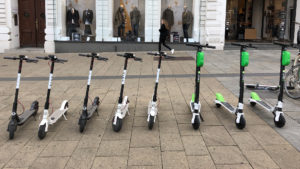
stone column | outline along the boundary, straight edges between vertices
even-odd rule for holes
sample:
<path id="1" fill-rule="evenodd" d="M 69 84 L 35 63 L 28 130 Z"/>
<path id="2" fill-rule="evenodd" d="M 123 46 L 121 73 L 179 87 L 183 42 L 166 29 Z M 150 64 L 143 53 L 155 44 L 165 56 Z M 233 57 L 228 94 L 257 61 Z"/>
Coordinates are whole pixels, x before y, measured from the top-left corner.
<path id="1" fill-rule="evenodd" d="M 160 23 L 161 17 L 161 0 L 145 0 L 145 42 L 158 42 L 159 40 L 159 30 L 161 22 Z"/>
<path id="2" fill-rule="evenodd" d="M 113 35 L 113 0 L 96 0 L 96 41 L 112 41 L 114 40 Z"/>
<path id="3" fill-rule="evenodd" d="M 56 22 L 57 12 L 57 0 L 45 0 L 45 4 L 46 22 L 45 37 L 45 41 L 44 48 L 46 53 L 54 53 L 55 51 L 55 42 L 54 44 L 55 36 L 56 32 L 55 31 Z"/>
<path id="4" fill-rule="evenodd" d="M 194 42 L 199 42 L 200 36 L 200 12 L 201 14 L 200 6 L 201 0 L 193 0 L 193 13 L 194 17 L 193 26 L 193 38 Z"/>
<path id="5" fill-rule="evenodd" d="M 297 2 L 296 9 L 296 17 L 295 21 L 299 23 L 300 23 L 300 2 Z M 299 28 L 300 25 L 299 24 L 295 24 L 295 29 L 294 40 L 294 44 L 297 44 L 297 35 Z"/>

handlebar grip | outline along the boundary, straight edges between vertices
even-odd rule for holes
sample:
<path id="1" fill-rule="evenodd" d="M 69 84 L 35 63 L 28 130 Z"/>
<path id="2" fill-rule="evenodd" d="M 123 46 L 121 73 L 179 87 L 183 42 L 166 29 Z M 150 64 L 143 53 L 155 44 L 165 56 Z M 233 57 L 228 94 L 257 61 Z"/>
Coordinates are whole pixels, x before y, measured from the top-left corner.
<path id="1" fill-rule="evenodd" d="M 12 57 L 4 56 L 4 59 L 16 60 L 17 58 L 16 57 Z"/>
<path id="2" fill-rule="evenodd" d="M 60 59 L 55 60 L 59 63 L 63 63 L 68 61 L 69 60 L 61 59 Z"/>
<path id="3" fill-rule="evenodd" d="M 142 62 L 142 58 L 134 57 L 135 62 L 136 61 L 138 61 Z"/>
<path id="4" fill-rule="evenodd" d="M 26 62 L 29 63 L 37 63 L 39 61 L 36 59 L 26 59 Z"/>
<path id="5" fill-rule="evenodd" d="M 237 43 L 231 43 L 231 45 L 236 46 L 243 46 L 241 44 Z"/>
<path id="6" fill-rule="evenodd" d="M 272 42 L 275 44 L 281 46 L 286 46 L 284 47 L 291 46 L 291 44 L 285 43 L 283 43 L 275 41 L 276 42 Z"/>
<path id="7" fill-rule="evenodd" d="M 148 55 L 152 55 L 156 56 L 160 54 L 157 53 L 147 52 Z"/>
<path id="8" fill-rule="evenodd" d="M 125 57 L 124 56 L 123 54 L 117 54 L 117 56 Z"/>
<path id="9" fill-rule="evenodd" d="M 88 57 L 90 55 L 86 54 L 77 54 L 80 56 Z"/>
<path id="10" fill-rule="evenodd" d="M 38 59 L 49 60 L 49 57 L 45 57 L 37 56 L 36 58 Z"/>
<path id="11" fill-rule="evenodd" d="M 206 48 L 216 49 L 216 46 L 211 46 L 207 45 Z"/>
<path id="12" fill-rule="evenodd" d="M 106 61 L 108 60 L 108 58 L 102 57 L 99 56 L 97 59 L 97 60 L 101 60 Z"/>

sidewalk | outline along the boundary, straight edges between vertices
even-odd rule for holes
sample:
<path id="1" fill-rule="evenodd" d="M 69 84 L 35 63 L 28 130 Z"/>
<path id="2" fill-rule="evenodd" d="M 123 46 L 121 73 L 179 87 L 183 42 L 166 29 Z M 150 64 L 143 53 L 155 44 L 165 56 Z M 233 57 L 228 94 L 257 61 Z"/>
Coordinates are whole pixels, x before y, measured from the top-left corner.
<path id="1" fill-rule="evenodd" d="M 81 135 L 77 124 L 84 97 L 90 60 L 73 54 L 57 54 L 58 57 L 69 59 L 68 63 L 55 65 L 54 77 L 64 77 L 52 83 L 51 103 L 54 109 L 58 108 L 64 99 L 69 99 L 70 108 L 67 115 L 67 122 L 63 118 L 51 128 L 44 140 L 39 140 L 37 136 L 38 126 L 41 119 L 47 91 L 49 68 L 46 61 L 41 61 L 36 64 L 23 64 L 22 78 L 27 80 L 21 81 L 19 98 L 26 108 L 36 99 L 40 102 L 40 107 L 36 122 L 33 118 L 25 126 L 18 127 L 14 140 L 8 140 L 8 134 L 6 130 L 14 96 L 15 80 L 6 81 L 5 78 L 16 78 L 17 70 L 17 62 L 0 59 L 0 168 L 31 168 L 42 169 L 53 168 L 57 169 L 64 168 L 121 168 L 136 169 L 140 168 L 151 169 L 169 169 L 199 168 L 208 169 L 213 168 L 222 169 L 281 168 L 285 169 L 300 168 L 299 124 L 300 118 L 299 101 L 291 100 L 284 96 L 287 124 L 283 129 L 277 129 L 272 122 L 273 115 L 260 109 L 250 107 L 247 101 L 250 91 L 245 89 L 245 116 L 247 123 L 245 130 L 238 130 L 234 124 L 235 116 L 222 109 L 216 109 L 214 102 L 216 92 L 221 92 L 227 101 L 235 105 L 237 101 L 239 62 L 239 51 L 208 51 L 205 56 L 206 60 L 202 73 L 206 75 L 201 80 L 200 99 L 202 106 L 202 115 L 205 121 L 201 123 L 200 130 L 196 131 L 192 129 L 189 104 L 194 88 L 194 78 L 190 75 L 195 73 L 195 62 L 190 60 L 180 61 L 162 61 L 161 75 L 166 77 L 160 79 L 158 94 L 160 102 L 158 118 L 152 131 L 148 130 L 146 118 L 147 114 L 147 107 L 153 93 L 157 65 L 152 56 L 148 56 L 144 53 L 136 53 L 136 55 L 143 58 L 143 63 L 129 61 L 127 73 L 129 77 L 126 81 L 124 94 L 129 96 L 130 103 L 129 110 L 131 114 L 124 119 L 122 129 L 118 134 L 112 130 L 111 121 L 116 107 L 121 84 L 121 78 L 124 59 L 117 56 L 113 53 L 102 53 L 101 55 L 110 58 L 108 62 L 95 61 L 93 75 L 99 77 L 91 82 L 90 94 L 91 98 L 99 96 L 101 100 L 99 114 L 88 121 L 85 132 Z M 261 82 L 278 85 L 278 76 L 272 74 L 279 72 L 279 57 L 280 51 L 250 51 L 250 64 L 246 69 L 246 73 L 266 73 L 270 75 L 265 77 L 246 76 L 245 82 Z M 187 57 L 194 56 L 195 52 L 177 52 L 175 56 Z M 269 93 L 265 92 L 262 97 L 267 96 L 270 102 L 276 99 L 276 93 Z M 23 107 L 18 106 L 19 113 Z M 297 51 L 292 51 L 294 57 Z M 31 77 L 40 77 L 35 80 Z M 39 56 L 37 54 L 27 56 Z"/>

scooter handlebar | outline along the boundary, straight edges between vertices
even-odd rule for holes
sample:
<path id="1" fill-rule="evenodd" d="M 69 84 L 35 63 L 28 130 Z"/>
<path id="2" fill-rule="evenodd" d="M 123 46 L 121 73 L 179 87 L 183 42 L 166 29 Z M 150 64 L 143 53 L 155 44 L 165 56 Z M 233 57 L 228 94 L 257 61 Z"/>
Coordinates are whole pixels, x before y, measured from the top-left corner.
<path id="1" fill-rule="evenodd" d="M 157 52 L 147 52 L 148 55 L 160 56 L 158 55 L 161 53 Z"/>
<path id="2" fill-rule="evenodd" d="M 97 60 L 108 61 L 108 58 L 103 57 L 99 56 L 98 55 Z"/>
<path id="3" fill-rule="evenodd" d="M 134 57 L 135 62 L 136 61 L 138 61 L 142 62 L 143 61 L 142 58 L 136 57 Z"/>
<path id="4" fill-rule="evenodd" d="M 39 59 L 48 60 L 51 59 L 49 57 L 45 57 L 38 56 L 35 58 Z"/>
<path id="5" fill-rule="evenodd" d="M 88 57 L 89 57 L 89 54 L 78 54 L 79 56 Z"/>
<path id="6" fill-rule="evenodd" d="M 206 45 L 196 44 L 190 43 L 192 44 L 186 44 L 186 46 L 189 46 L 201 48 L 207 48 L 216 49 L 216 47 L 215 46 L 211 46 L 207 44 Z"/>
<path id="7" fill-rule="evenodd" d="M 278 45 L 284 47 L 288 47 L 292 45 L 290 43 L 278 42 L 276 41 L 272 43 L 276 44 L 274 45 Z"/>
<path id="8" fill-rule="evenodd" d="M 16 57 L 11 57 L 5 56 L 2 58 L 12 60 L 16 60 L 20 58 Z"/>
<path id="9" fill-rule="evenodd" d="M 32 59 L 26 58 L 28 59 L 25 59 L 27 63 L 37 63 L 39 61 L 36 59 Z"/>
<path id="10" fill-rule="evenodd" d="M 258 48 L 254 46 L 250 43 L 251 44 L 237 43 L 231 43 L 231 45 L 236 46 L 238 46 L 246 48 L 252 48 L 256 49 Z"/>

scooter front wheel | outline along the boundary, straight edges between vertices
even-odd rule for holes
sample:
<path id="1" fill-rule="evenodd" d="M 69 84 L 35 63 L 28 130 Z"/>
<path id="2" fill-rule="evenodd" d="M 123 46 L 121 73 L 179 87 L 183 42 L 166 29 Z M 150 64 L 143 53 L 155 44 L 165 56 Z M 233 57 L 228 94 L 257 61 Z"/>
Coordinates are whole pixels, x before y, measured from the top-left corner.
<path id="1" fill-rule="evenodd" d="M 86 125 L 86 119 L 79 119 L 79 131 L 82 133 L 83 132 Z"/>
<path id="2" fill-rule="evenodd" d="M 11 121 L 9 123 L 7 131 L 9 132 L 9 138 L 11 141 L 14 137 L 14 132 L 16 131 L 17 127 L 17 121 L 13 119 L 11 119 Z"/>
<path id="3" fill-rule="evenodd" d="M 148 127 L 151 131 L 153 127 L 154 126 L 154 122 L 155 116 L 151 116 L 150 114 L 148 125 Z"/>
<path id="4" fill-rule="evenodd" d="M 281 114 L 280 113 L 279 120 L 280 121 L 276 121 L 275 118 L 277 116 L 274 116 L 274 122 L 276 127 L 281 128 L 284 126 L 286 121 L 283 115 Z"/>
<path id="5" fill-rule="evenodd" d="M 236 127 L 239 129 L 241 129 L 245 128 L 246 124 L 246 121 L 243 115 L 240 117 L 240 123 L 236 123 Z"/>
<path id="6" fill-rule="evenodd" d="M 197 116 L 195 116 L 194 123 L 192 123 L 192 125 L 195 130 L 199 129 L 200 125 L 200 118 L 197 114 Z"/>
<path id="7" fill-rule="evenodd" d="M 112 127 L 115 132 L 119 132 L 121 130 L 122 126 L 122 119 L 121 119 L 118 117 L 117 116 L 116 123 L 115 125 L 114 123 L 115 117 L 114 115 L 112 122 Z"/>
<path id="8" fill-rule="evenodd" d="M 39 126 L 38 135 L 39 139 L 41 139 L 41 140 L 45 138 L 46 134 L 46 130 L 45 132 L 46 128 L 46 124 L 42 125 Z"/>

